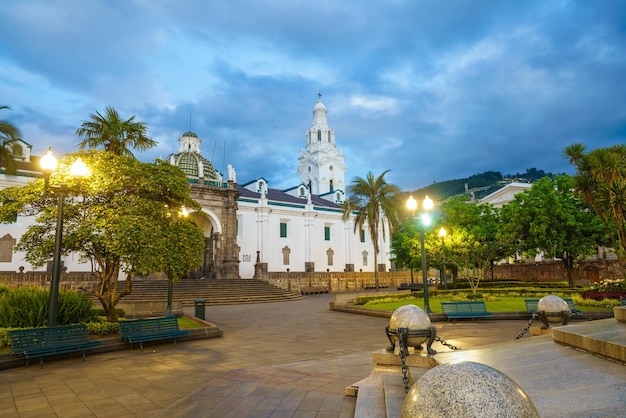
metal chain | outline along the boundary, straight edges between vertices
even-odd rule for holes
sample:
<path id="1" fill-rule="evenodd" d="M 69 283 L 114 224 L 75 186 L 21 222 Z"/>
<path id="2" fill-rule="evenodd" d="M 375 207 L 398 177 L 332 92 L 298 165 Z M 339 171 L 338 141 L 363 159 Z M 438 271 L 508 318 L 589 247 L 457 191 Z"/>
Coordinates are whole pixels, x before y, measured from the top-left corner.
<path id="1" fill-rule="evenodd" d="M 529 321 L 525 327 L 515 338 L 515 340 L 517 340 L 523 337 L 523 336 L 530 328 L 535 319 L 537 318 L 539 311 L 536 311 L 531 317 L 530 321 Z"/>
<path id="2" fill-rule="evenodd" d="M 457 347 L 447 342 L 438 336 L 436 336 L 435 341 L 437 341 L 441 343 L 443 345 L 453 350 L 461 350 L 461 348 L 459 347 Z"/>
<path id="3" fill-rule="evenodd" d="M 404 392 L 408 393 L 410 387 L 409 382 L 408 372 L 408 368 L 406 365 L 406 356 L 408 355 L 407 344 L 407 336 L 408 328 L 398 328 L 397 332 L 398 340 L 400 346 L 399 351 L 402 367 L 402 372 L 403 376 L 402 379 L 404 386 Z"/>

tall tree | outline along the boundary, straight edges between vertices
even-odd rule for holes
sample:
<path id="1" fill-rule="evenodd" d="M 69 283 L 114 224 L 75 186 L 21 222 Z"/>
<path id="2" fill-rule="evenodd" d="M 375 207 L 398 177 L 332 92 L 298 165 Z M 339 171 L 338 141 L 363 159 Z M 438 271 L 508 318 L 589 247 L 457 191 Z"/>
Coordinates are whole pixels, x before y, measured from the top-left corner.
<path id="1" fill-rule="evenodd" d="M 66 156 L 62 159 L 56 172 L 50 179 L 50 185 L 67 184 L 71 193 L 65 202 L 62 254 L 76 253 L 84 261 L 90 262 L 97 280 L 95 295 L 101 303 L 110 322 L 117 320 L 115 306 L 121 297 L 131 293 L 133 276 L 155 272 L 165 272 L 170 280 L 177 280 L 201 265 L 205 241 L 203 231 L 189 220 L 178 215 L 182 206 L 198 210 L 199 206 L 190 196 L 190 189 L 185 175 L 180 169 L 167 163 L 147 164 L 130 157 L 123 157 L 102 150 Z M 12 187 L 0 190 L 0 201 L 11 202 L 0 206 L 0 221 L 9 222 L 16 214 L 37 215 L 36 223 L 29 227 L 15 249 L 25 252 L 25 259 L 37 268 L 52 258 L 57 214 L 56 198 L 45 192 L 43 178 L 21 187 Z M 69 173 L 69 166 L 80 155 L 91 171 L 91 175 L 77 184 Z M 125 289 L 118 293 L 118 276 L 126 274 Z"/>
<path id="2" fill-rule="evenodd" d="M 501 224 L 500 211 L 490 205 L 467 202 L 462 198 L 453 198 L 441 204 L 442 219 L 449 230 L 446 239 L 449 243 L 447 249 L 449 263 L 455 266 L 462 275 L 467 279 L 474 294 L 475 294 L 484 276 L 484 272 L 492 268 L 494 263 L 508 256 L 513 251 L 505 243 L 497 239 L 497 234 Z"/>
<path id="3" fill-rule="evenodd" d="M 577 173 L 574 179 L 574 186 L 581 199 L 591 206 L 604 225 L 611 240 L 612 245 L 621 261 L 623 274 L 626 275 L 626 145 L 617 145 L 607 148 L 600 148 L 585 154 L 585 145 L 577 143 L 566 148 L 563 153 L 577 169 Z"/>
<path id="4" fill-rule="evenodd" d="M 502 241 L 516 244 L 519 251 L 524 255 L 534 256 L 541 252 L 548 258 L 556 258 L 561 260 L 567 272 L 568 285 L 573 286 L 573 271 L 577 262 L 594 253 L 605 240 L 604 229 L 600 221 L 584 202 L 577 198 L 573 191 L 573 180 L 571 176 L 561 175 L 554 181 L 546 177 L 533 184 L 532 188 L 516 195 L 514 199 L 502 208 L 502 216 L 504 223 L 499 236 Z"/>
<path id="5" fill-rule="evenodd" d="M 146 136 L 147 128 L 145 123 L 135 121 L 135 115 L 126 120 L 122 120 L 118 112 L 112 107 L 109 106 L 105 108 L 105 116 L 98 112 L 90 115 L 91 121 L 83 121 L 81 128 L 77 129 L 76 134 L 84 140 L 79 143 L 80 149 L 95 149 L 101 147 L 105 150 L 118 155 L 133 157 L 132 149 L 143 151 L 150 149 L 156 146 L 157 142 Z"/>
<path id="6" fill-rule="evenodd" d="M 5 120 L 0 120 L 0 167 L 4 168 L 7 174 L 17 174 L 17 166 L 15 162 L 14 157 L 22 154 L 22 150 L 19 144 L 19 136 L 20 136 L 18 128 L 10 122 Z M 0 109 L 11 109 L 7 106 L 1 105 Z"/>
<path id="7" fill-rule="evenodd" d="M 374 263 L 375 287 L 379 289 L 378 255 L 380 251 L 379 240 L 379 230 L 384 235 L 388 227 L 390 235 L 398 224 L 399 209 L 401 204 L 398 195 L 400 191 L 398 187 L 385 181 L 384 176 L 391 170 L 387 170 L 377 177 L 370 171 L 365 178 L 356 177 L 348 188 L 348 198 L 343 205 L 343 218 L 348 219 L 355 213 L 354 232 L 363 233 L 366 225 L 374 248 Z"/>

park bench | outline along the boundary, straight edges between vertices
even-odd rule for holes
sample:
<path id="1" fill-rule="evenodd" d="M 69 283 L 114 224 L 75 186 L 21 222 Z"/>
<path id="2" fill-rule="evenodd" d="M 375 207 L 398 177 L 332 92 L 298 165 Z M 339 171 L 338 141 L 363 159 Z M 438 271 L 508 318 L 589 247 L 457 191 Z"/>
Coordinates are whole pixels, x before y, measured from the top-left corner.
<path id="1" fill-rule="evenodd" d="M 526 299 L 525 302 L 527 311 L 531 314 L 533 314 L 536 312 L 539 299 Z M 573 316 L 583 316 L 580 310 L 576 309 L 572 298 L 562 298 L 567 303 L 570 310 Z"/>
<path id="2" fill-rule="evenodd" d="M 443 313 L 447 316 L 448 320 L 484 318 L 491 317 L 493 314 L 487 311 L 484 301 L 449 301 L 447 302 L 441 302 L 442 309 Z"/>
<path id="3" fill-rule="evenodd" d="M 82 352 L 84 360 L 86 356 L 84 351 L 101 345 L 102 341 L 90 340 L 88 331 L 85 324 L 78 324 L 73 325 L 8 331 L 11 342 L 13 355 L 21 355 L 25 356 L 27 365 L 30 358 L 39 358 L 41 367 L 43 367 L 43 357 L 61 354 L 70 354 L 74 352 Z"/>
<path id="4" fill-rule="evenodd" d="M 188 330 L 179 330 L 177 318 L 174 316 L 169 317 L 150 318 L 142 319 L 118 321 L 120 336 L 120 340 L 129 342 L 132 350 L 133 343 L 139 343 L 142 350 L 143 348 L 143 342 L 172 339 L 176 344 L 176 338 L 188 335 Z"/>

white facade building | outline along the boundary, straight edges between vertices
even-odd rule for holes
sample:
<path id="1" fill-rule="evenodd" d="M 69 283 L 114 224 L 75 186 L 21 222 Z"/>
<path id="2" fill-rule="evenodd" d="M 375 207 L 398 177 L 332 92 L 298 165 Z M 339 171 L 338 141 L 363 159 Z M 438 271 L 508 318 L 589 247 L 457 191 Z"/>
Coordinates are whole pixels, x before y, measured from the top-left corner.
<path id="1" fill-rule="evenodd" d="M 205 233 L 206 243 L 203 266 L 194 275 L 212 278 L 252 278 L 257 270 L 264 272 L 315 272 L 374 271 L 374 252 L 369 231 L 354 231 L 353 219 L 343 220 L 341 204 L 345 199 L 345 170 L 344 155 L 336 147 L 334 131 L 328 125 L 326 108 L 320 98 L 315 105 L 313 112 L 313 123 L 306 133 L 306 147 L 301 150 L 298 169 L 300 184 L 284 190 L 274 189 L 263 177 L 238 185 L 235 170 L 230 164 L 226 180 L 201 153 L 199 136 L 192 132 L 185 132 L 178 141 L 180 145 L 178 153 L 168 156 L 167 160 L 182 169 L 187 175 L 191 188 L 191 195 L 202 207 L 203 216 L 190 215 Z M 34 217 L 19 216 L 15 223 L 0 224 L 0 272 L 34 271 L 21 254 L 12 249 L 25 231 L 34 221 Z M 38 157 L 30 157 L 30 146 L 24 142 L 24 157 L 20 163 L 18 176 L 6 176 L 0 169 L 0 189 L 12 185 L 22 185 L 41 176 Z M 386 227 L 385 232 L 379 231 L 380 240 L 379 271 L 389 270 L 390 240 Z M 63 265 L 69 273 L 90 271 L 91 265 L 80 263 L 76 255 L 62 256 Z"/>
<path id="2" fill-rule="evenodd" d="M 255 263 L 260 262 L 263 271 L 274 272 L 313 272 L 374 271 L 374 254 L 369 231 L 355 232 L 353 219 L 343 220 L 340 204 L 345 200 L 345 171 L 344 154 L 336 148 L 335 133 L 328 125 L 326 108 L 320 97 L 313 110 L 313 123 L 306 133 L 306 148 L 301 151 L 297 170 L 300 178 L 300 184 L 283 190 L 271 188 L 266 179 L 261 177 L 238 186 L 239 194 L 237 215 L 237 243 L 240 248 L 240 273 L 242 278 L 251 277 L 255 274 Z M 379 231 L 381 252 L 378 256 L 379 270 L 384 271 L 389 269 L 390 238 L 386 227 L 385 234 Z"/>

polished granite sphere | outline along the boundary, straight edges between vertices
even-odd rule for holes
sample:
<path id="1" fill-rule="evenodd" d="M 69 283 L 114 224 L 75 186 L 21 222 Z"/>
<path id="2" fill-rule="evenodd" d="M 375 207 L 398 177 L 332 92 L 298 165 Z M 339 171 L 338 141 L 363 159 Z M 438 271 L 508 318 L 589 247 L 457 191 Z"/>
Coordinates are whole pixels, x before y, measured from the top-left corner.
<path id="1" fill-rule="evenodd" d="M 549 295 L 542 298 L 538 301 L 537 307 L 537 311 L 543 311 L 547 321 L 551 323 L 558 323 L 562 321 L 563 317 L 563 311 L 566 311 L 568 316 L 571 312 L 567 302 L 560 297 L 553 295 Z"/>
<path id="2" fill-rule="evenodd" d="M 396 309 L 392 314 L 389 325 L 389 328 L 395 331 L 399 328 L 407 328 L 410 330 L 427 330 L 431 325 L 431 320 L 427 313 L 419 307 L 414 305 L 405 305 Z M 407 339 L 407 346 L 417 348 L 429 338 L 427 337 L 413 337 Z"/>
<path id="3" fill-rule="evenodd" d="M 461 362 L 438 366 L 425 373 L 411 388 L 404 400 L 401 412 L 401 418 L 416 418 L 483 417 L 538 418 L 539 415 L 533 403 L 517 384 L 506 375 L 488 366 L 473 362 Z"/>

